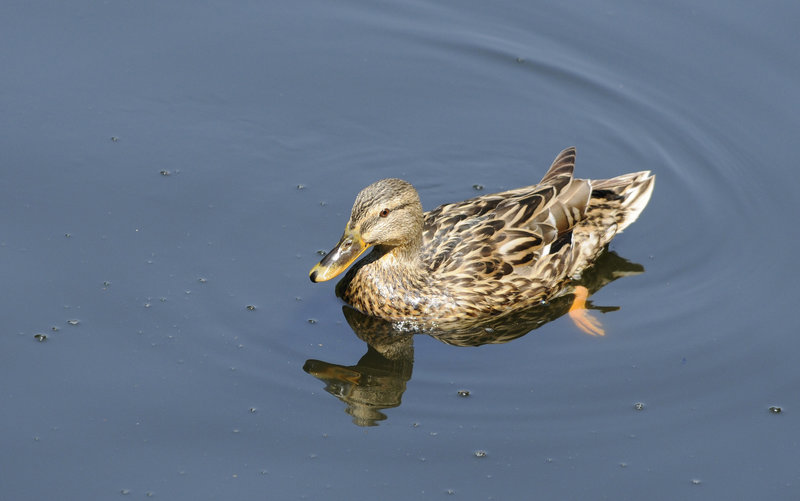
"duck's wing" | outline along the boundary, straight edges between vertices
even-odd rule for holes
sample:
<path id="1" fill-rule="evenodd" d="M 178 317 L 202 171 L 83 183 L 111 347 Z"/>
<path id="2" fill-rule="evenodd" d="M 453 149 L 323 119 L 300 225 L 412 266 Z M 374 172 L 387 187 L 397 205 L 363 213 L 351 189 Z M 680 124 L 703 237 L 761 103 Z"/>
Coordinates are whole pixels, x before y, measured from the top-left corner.
<path id="1" fill-rule="evenodd" d="M 559 271 L 539 269 L 553 260 L 543 258 L 561 249 L 569 240 L 571 229 L 585 214 L 591 191 L 589 181 L 572 179 L 576 149 L 568 148 L 558 155 L 540 184 L 496 194 L 479 197 L 463 202 L 444 205 L 426 214 L 423 237 L 423 261 L 431 272 L 445 273 L 475 280 L 498 280 L 513 272 L 521 276 L 541 278 L 546 281 L 549 275 Z"/>

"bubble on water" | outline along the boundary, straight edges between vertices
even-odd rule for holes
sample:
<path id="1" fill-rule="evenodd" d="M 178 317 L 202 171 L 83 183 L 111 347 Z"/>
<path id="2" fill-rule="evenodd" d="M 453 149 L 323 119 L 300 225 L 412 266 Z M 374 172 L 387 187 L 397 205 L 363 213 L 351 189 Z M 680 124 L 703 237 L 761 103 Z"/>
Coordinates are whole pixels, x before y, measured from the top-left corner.
<path id="1" fill-rule="evenodd" d="M 246 308 L 247 310 L 252 311 L 256 310 L 256 306 L 254 305 L 247 305 Z"/>
<path id="2" fill-rule="evenodd" d="M 120 494 L 124 495 L 128 495 L 131 494 L 131 490 L 129 489 L 121 489 L 120 492 Z"/>
<path id="3" fill-rule="evenodd" d="M 297 190 L 302 190 L 306 189 L 306 186 L 303 184 L 297 184 L 296 187 Z"/>
<path id="4" fill-rule="evenodd" d="M 172 174 L 169 170 L 163 169 L 164 170 L 160 170 L 160 174 L 165 177 L 169 176 Z"/>
<path id="5" fill-rule="evenodd" d="M 327 251 L 326 250 L 320 249 L 321 250 L 317 250 L 316 253 L 317 254 L 321 256 L 325 256 L 327 253 Z"/>
<path id="6" fill-rule="evenodd" d="M 72 326 L 76 326 L 81 322 L 77 319 L 69 319 L 68 321 L 67 319 L 67 324 L 71 325 Z"/>
<path id="7" fill-rule="evenodd" d="M 313 318 L 310 318 L 306 321 L 310 324 L 314 325 L 315 324 L 319 322 L 317 320 Z"/>
<path id="8" fill-rule="evenodd" d="M 635 410 L 640 411 L 644 410 L 645 408 L 645 404 L 642 402 L 635 402 L 633 406 Z"/>
<path id="9" fill-rule="evenodd" d="M 771 414 L 778 414 L 782 413 L 782 408 L 778 406 L 770 406 L 768 409 Z"/>
<path id="10" fill-rule="evenodd" d="M 43 342 L 47 341 L 47 336 L 43 334 L 39 333 L 38 333 L 34 335 L 34 338 L 39 342 Z"/>
<path id="11" fill-rule="evenodd" d="M 457 391 L 458 396 L 465 397 L 471 396 L 470 395 L 470 391 L 465 389 L 463 389 Z"/>
<path id="12" fill-rule="evenodd" d="M 207 279 L 204 277 L 199 277 L 198 280 L 199 283 L 207 283 Z"/>
<path id="13" fill-rule="evenodd" d="M 474 456 L 478 458 L 483 458 L 487 456 L 487 452 L 484 450 L 479 449 L 474 451 Z"/>
<path id="14" fill-rule="evenodd" d="M 474 190 L 479 191 L 483 190 L 484 188 L 484 186 L 480 184 L 474 184 L 473 187 Z"/>
<path id="15" fill-rule="evenodd" d="M 691 481 L 690 481 L 692 485 L 699 485 L 703 482 L 699 479 L 691 479 Z"/>

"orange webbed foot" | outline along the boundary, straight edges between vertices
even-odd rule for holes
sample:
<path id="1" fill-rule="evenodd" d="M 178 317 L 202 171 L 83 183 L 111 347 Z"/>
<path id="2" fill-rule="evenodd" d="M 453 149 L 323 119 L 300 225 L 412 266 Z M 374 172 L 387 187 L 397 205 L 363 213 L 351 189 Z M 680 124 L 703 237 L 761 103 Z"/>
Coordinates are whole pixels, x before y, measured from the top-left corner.
<path id="1" fill-rule="evenodd" d="M 601 321 L 591 314 L 586 307 L 586 302 L 589 292 L 587 288 L 583 286 L 576 286 L 574 292 L 575 296 L 568 313 L 570 317 L 579 329 L 586 334 L 593 336 L 605 336 L 605 331 Z"/>

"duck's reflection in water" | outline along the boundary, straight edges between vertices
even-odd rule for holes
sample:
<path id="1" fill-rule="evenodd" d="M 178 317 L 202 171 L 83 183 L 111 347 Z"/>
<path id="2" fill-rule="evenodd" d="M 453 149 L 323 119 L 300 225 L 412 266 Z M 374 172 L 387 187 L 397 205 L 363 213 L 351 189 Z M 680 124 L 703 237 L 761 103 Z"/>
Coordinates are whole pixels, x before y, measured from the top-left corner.
<path id="1" fill-rule="evenodd" d="M 353 422 L 360 426 L 374 426 L 387 417 L 381 410 L 399 406 L 413 367 L 413 335 L 420 332 L 408 332 L 387 321 L 367 316 L 348 306 L 343 306 L 343 313 L 350 327 L 367 345 L 367 351 L 355 365 L 347 366 L 310 359 L 304 365 L 303 370 L 324 382 L 326 391 L 347 404 L 346 412 L 353 417 Z M 645 270 L 640 264 L 632 263 L 612 252 L 602 254 L 591 268 L 585 270 L 580 280 L 570 284 L 562 293 L 547 303 L 523 310 L 469 324 L 450 325 L 446 328 L 426 329 L 424 333 L 445 343 L 457 346 L 476 346 L 509 342 L 567 313 L 573 303 L 575 287 L 584 286 L 591 294 L 620 277 L 640 274 Z M 587 301 L 586 308 L 602 313 L 619 310 L 618 306 L 598 307 Z"/>

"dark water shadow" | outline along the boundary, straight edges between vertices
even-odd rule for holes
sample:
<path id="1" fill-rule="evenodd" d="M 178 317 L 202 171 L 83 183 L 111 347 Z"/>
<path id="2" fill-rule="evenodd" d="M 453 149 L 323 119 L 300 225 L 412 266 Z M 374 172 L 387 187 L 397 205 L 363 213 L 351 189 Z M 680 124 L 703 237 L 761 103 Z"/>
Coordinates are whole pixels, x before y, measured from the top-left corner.
<path id="1" fill-rule="evenodd" d="M 629 261 L 610 251 L 605 251 L 592 267 L 584 271 L 580 280 L 572 282 L 563 294 L 546 303 L 504 315 L 468 324 L 459 324 L 423 332 L 410 330 L 378 318 L 368 316 L 346 305 L 342 308 L 347 322 L 356 335 L 367 344 L 367 351 L 355 365 L 343 365 L 312 359 L 306 361 L 302 370 L 324 382 L 326 391 L 343 401 L 347 405 L 345 412 L 353 417 L 353 422 L 360 426 L 375 426 L 387 417 L 382 410 L 400 406 L 407 382 L 411 379 L 414 359 L 413 339 L 415 335 L 427 335 L 447 344 L 458 346 L 476 346 L 505 343 L 518 338 L 567 313 L 574 299 L 573 288 L 581 284 L 592 294 L 618 278 L 643 273 L 644 266 Z M 619 310 L 620 306 L 595 306 L 589 301 L 585 304 L 588 309 L 604 313 Z"/>

